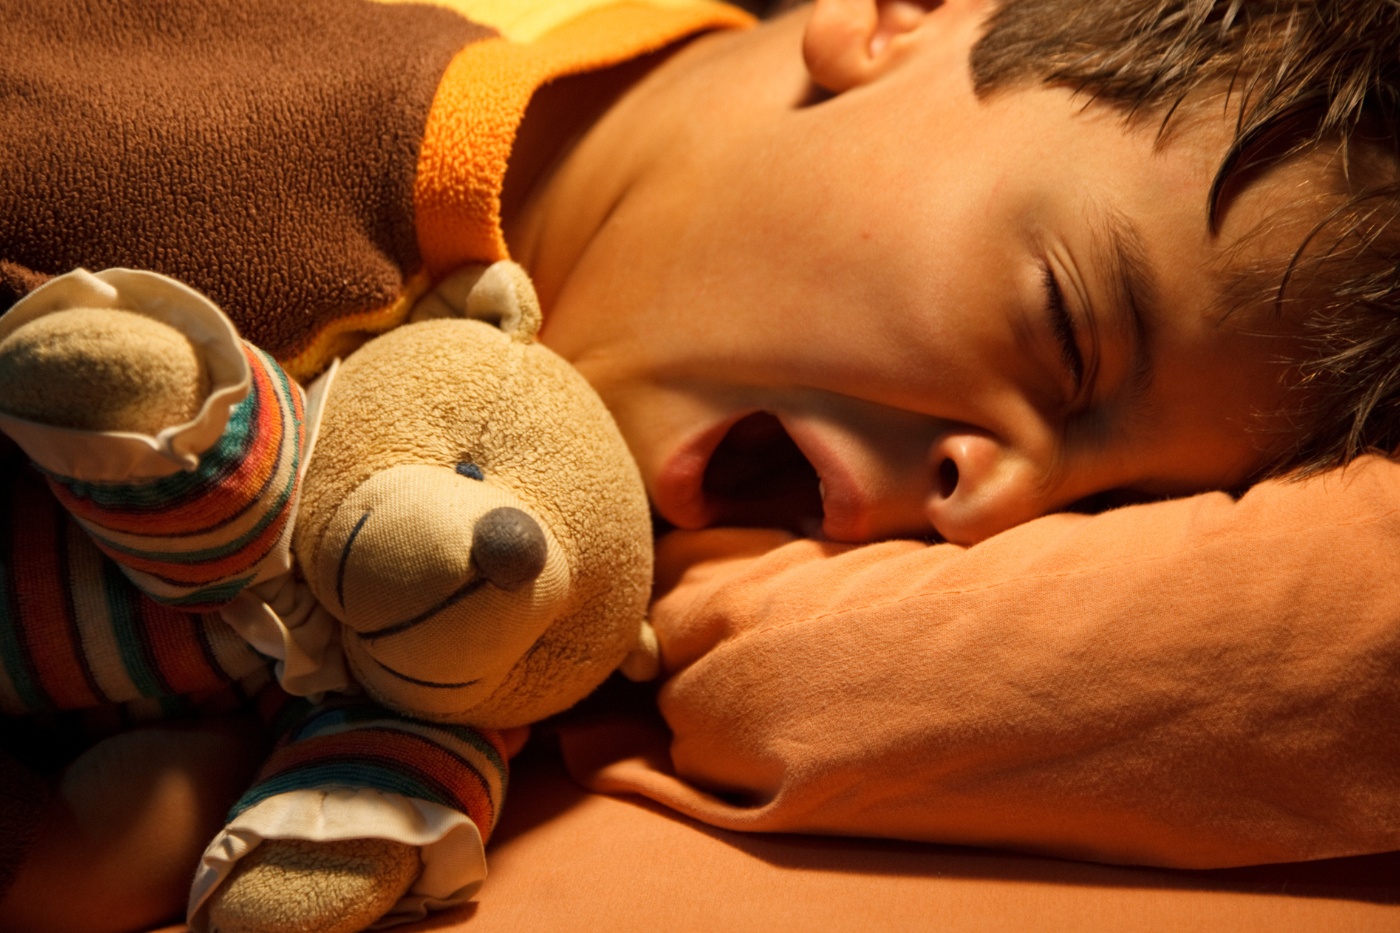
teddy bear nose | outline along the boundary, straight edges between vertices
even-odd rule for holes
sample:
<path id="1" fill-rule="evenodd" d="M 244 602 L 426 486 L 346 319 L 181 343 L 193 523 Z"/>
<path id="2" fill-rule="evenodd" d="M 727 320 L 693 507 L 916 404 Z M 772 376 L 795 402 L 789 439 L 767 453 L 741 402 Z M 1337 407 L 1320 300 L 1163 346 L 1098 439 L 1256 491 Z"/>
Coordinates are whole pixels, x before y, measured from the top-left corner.
<path id="1" fill-rule="evenodd" d="M 478 570 L 493 584 L 502 590 L 513 591 L 537 578 L 545 566 L 547 555 L 547 542 L 543 532 L 535 520 L 522 510 L 511 507 L 497 507 L 479 518 L 474 527 L 471 553 Z"/>

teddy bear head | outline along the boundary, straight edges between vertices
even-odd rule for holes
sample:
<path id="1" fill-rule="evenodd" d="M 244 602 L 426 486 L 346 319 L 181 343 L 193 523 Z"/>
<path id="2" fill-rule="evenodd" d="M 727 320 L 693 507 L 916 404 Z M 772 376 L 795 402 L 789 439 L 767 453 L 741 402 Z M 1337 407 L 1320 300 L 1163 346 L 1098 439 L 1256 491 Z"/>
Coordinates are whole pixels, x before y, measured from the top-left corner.
<path id="1" fill-rule="evenodd" d="M 565 361 L 533 339 L 541 318 L 528 282 L 509 270 L 478 284 L 473 297 L 492 292 L 495 300 L 462 309 L 486 320 L 444 316 L 406 324 L 367 343 L 343 362 L 327 390 L 314 448 L 303 482 L 293 547 L 306 581 L 320 602 L 342 623 L 341 644 L 350 671 L 371 695 L 392 708 L 424 718 L 499 728 L 529 723 L 575 704 L 621 664 L 636 677 L 654 673 L 655 643 L 645 617 L 651 574 L 651 530 L 646 496 L 629 451 L 598 396 Z"/>

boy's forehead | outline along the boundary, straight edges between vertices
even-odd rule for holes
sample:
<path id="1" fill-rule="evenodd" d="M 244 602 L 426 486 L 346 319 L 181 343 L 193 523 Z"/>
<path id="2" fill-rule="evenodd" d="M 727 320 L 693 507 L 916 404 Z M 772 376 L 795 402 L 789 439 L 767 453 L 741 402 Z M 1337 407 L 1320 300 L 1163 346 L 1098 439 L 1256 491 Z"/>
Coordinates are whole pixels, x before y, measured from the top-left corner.
<path id="1" fill-rule="evenodd" d="M 1201 367 L 1239 365 L 1241 376 L 1229 394 L 1246 401 L 1239 408 L 1271 412 L 1279 401 L 1280 372 L 1269 361 L 1281 355 L 1254 331 L 1277 332 L 1257 316 L 1232 316 L 1228 284 L 1236 269 L 1282 266 L 1321 216 L 1318 194 L 1330 185 L 1326 154 L 1310 153 L 1266 170 L 1240 172 L 1220 204 L 1218 228 L 1213 226 L 1209 208 L 1211 186 L 1234 139 L 1238 117 L 1227 100 L 1202 96 L 1183 102 L 1165 122 L 1162 110 L 1129 112 L 1068 88 L 1028 84 L 1011 86 L 975 100 L 949 100 L 948 86 L 930 82 L 901 89 L 914 94 L 903 99 L 937 116 L 919 125 L 897 109 L 880 118 L 889 134 L 878 145 L 908 154 L 876 156 L 873 161 L 927 167 L 923 182 L 909 184 L 911 198 L 883 206 L 912 217 L 923 213 L 917 201 L 982 199 L 960 210 L 934 212 L 985 230 L 986 237 L 1039 239 L 1032 249 L 1064 257 L 1079 301 L 1096 309 L 1091 325 L 1118 332 L 1133 349 L 1124 365 L 1122 418 L 1158 423 L 1162 405 L 1186 404 L 1165 385 L 1149 400 L 1146 392 L 1158 375 L 1181 379 L 1201 378 Z M 984 275 L 978 234 L 933 226 L 925 239 L 898 239 L 882 260 L 890 266 L 921 265 L 940 231 L 949 242 L 970 245 L 966 250 L 939 250 L 944 275 Z M 949 61 L 934 57 L 928 66 L 947 70 Z M 867 106 L 878 111 L 879 98 L 872 93 Z M 1235 410 L 1233 431 L 1245 431 Z"/>
<path id="2" fill-rule="evenodd" d="M 1239 267 L 1272 268 L 1278 274 L 1345 193 L 1345 153 L 1337 139 L 1300 145 L 1307 129 L 1273 133 L 1228 165 L 1225 160 L 1240 132 L 1242 96 L 1227 85 L 1200 89 L 1183 98 L 1132 106 L 1097 98 L 1091 90 L 1020 80 L 977 97 L 978 115 L 952 125 L 940 141 L 915 132 L 893 133 L 878 144 L 922 155 L 937 146 L 959 148 L 958 131 L 964 132 L 966 161 L 999 163 L 1005 184 L 1060 184 L 1067 160 L 1093 165 L 1081 175 L 1083 220 L 1100 228 L 1100 241 L 1127 279 L 1145 280 L 1144 235 L 1134 216 L 1193 215 L 1201 222 L 1154 231 L 1152 241 L 1158 252 L 1176 239 L 1209 249 L 1216 259 L 1198 273 L 1215 276 L 1222 293 L 1228 280 L 1239 281 Z M 946 91 L 931 81 L 913 90 L 929 110 L 947 109 Z M 927 52 L 929 70 L 964 71 L 967 61 Z M 947 187 L 958 188 L 963 180 L 954 174 L 944 178 Z M 1044 146 L 1026 145 L 1028 139 L 1039 135 Z M 1058 157 L 1046 158 L 1046 149 L 1054 149 Z"/>

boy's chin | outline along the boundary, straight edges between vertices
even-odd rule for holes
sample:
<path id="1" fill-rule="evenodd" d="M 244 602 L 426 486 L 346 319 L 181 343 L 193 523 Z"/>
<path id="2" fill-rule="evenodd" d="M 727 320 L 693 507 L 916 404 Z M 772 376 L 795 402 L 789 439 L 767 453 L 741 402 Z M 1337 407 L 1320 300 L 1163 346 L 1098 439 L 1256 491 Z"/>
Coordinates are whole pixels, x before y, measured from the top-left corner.
<path id="1" fill-rule="evenodd" d="M 720 526 L 780 528 L 804 536 L 819 537 L 824 519 L 820 482 L 816 471 L 774 416 L 765 412 L 757 412 L 742 419 L 733 426 L 715 450 L 706 468 L 702 486 L 712 525 Z"/>

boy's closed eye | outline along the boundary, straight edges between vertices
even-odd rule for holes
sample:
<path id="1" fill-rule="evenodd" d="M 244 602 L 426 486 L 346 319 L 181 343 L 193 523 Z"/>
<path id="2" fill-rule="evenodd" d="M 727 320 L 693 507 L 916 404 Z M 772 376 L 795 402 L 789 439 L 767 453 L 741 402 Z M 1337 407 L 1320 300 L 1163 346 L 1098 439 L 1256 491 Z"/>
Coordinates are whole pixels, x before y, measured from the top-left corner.
<path id="1" fill-rule="evenodd" d="M 1085 370 L 1084 359 L 1079 347 L 1079 339 L 1074 320 L 1067 310 L 1062 290 L 1048 261 L 1044 266 L 1042 275 L 1046 296 L 1046 313 L 1060 348 L 1062 362 L 1072 377 L 1075 397 L 1083 390 Z"/>

